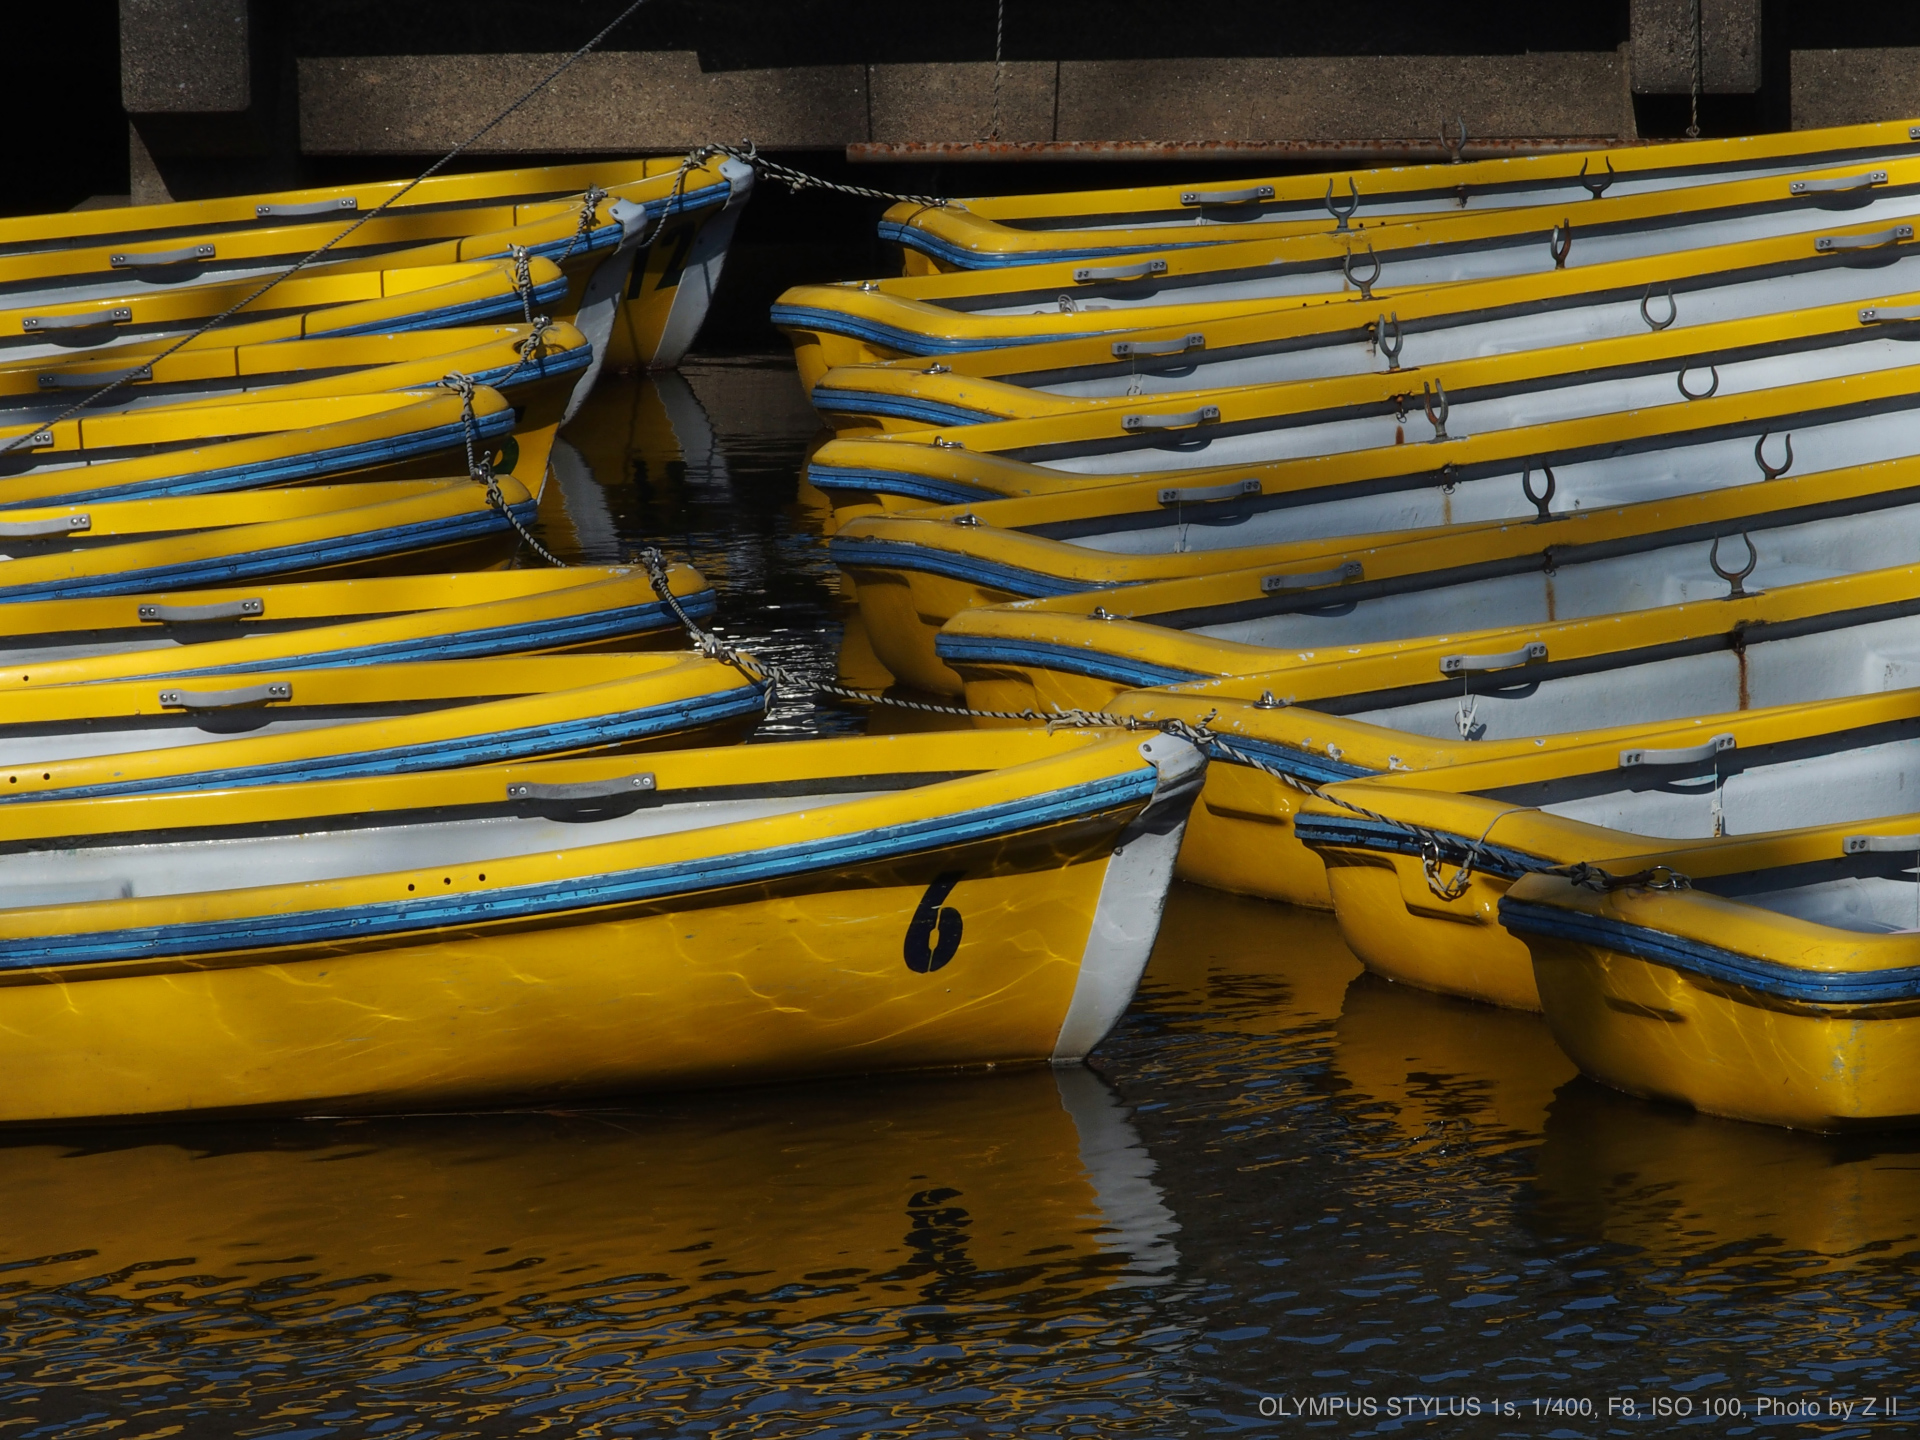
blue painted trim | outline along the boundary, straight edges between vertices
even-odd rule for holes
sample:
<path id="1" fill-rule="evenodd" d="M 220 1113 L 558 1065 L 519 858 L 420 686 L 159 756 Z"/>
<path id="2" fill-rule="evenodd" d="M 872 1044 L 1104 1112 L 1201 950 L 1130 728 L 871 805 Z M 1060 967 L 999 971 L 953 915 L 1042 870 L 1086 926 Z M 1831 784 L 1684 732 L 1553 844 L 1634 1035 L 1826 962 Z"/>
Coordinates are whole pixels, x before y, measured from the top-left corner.
<path id="1" fill-rule="evenodd" d="M 806 477 L 817 488 L 828 491 L 841 490 L 868 491 L 928 500 L 936 504 L 963 504 L 978 500 L 1002 498 L 993 491 L 963 482 L 937 479 L 904 472 L 826 465 L 809 462 Z"/>
<path id="2" fill-rule="evenodd" d="M 1005 591 L 1024 599 L 1084 593 L 1102 587 L 1093 583 L 1072 582 L 970 556 L 902 542 L 835 536 L 828 540 L 828 558 L 841 567 L 868 566 L 942 575 Z"/>
<path id="3" fill-rule="evenodd" d="M 949 664 L 1003 664 L 1100 679 L 1124 684 L 1128 688 L 1154 688 L 1213 677 L 1202 674 L 1045 642 L 1022 642 L 941 632 L 935 639 L 936 654 Z"/>
<path id="4" fill-rule="evenodd" d="M 0 941 L 0 970 L 206 954 L 242 949 L 338 943 L 626 905 L 896 860 L 1020 833 L 1147 801 L 1155 791 L 1158 771 L 1150 767 L 963 813 L 878 828 L 854 834 L 641 869 L 583 876 L 568 881 L 249 919 L 134 927 L 111 931 Z"/>
<path id="5" fill-rule="evenodd" d="M 668 215 L 685 215 L 724 203 L 732 193 L 732 186 L 724 181 L 655 200 L 638 202 L 646 213 L 641 224 L 651 225 L 658 222 L 663 212 Z M 560 262 L 565 259 L 617 248 L 624 235 L 623 227 L 616 222 L 597 226 L 589 232 L 584 241 L 572 236 L 527 247 L 529 254 Z M 501 258 L 512 254 L 510 249 L 469 258 L 480 259 Z"/>
<path id="6" fill-rule="evenodd" d="M 881 415 L 918 421 L 935 426 L 962 426 L 986 423 L 1012 418 L 946 403 L 823 385 L 813 388 L 810 398 L 815 410 L 824 412 Z"/>
<path id="7" fill-rule="evenodd" d="M 1221 734 L 1220 739 L 1285 773 L 1319 784 L 1375 776 L 1380 772 L 1273 742 L 1256 739 L 1239 734 Z M 1296 826 L 1319 817 L 1303 817 L 1296 819 Z M 1227 757 L 1215 750 L 1213 756 L 1225 761 Z"/>
<path id="8" fill-rule="evenodd" d="M 1920 997 L 1920 967 L 1902 967 L 1855 973 L 1830 973 L 1788 966 L 1638 925 L 1550 905 L 1515 900 L 1509 895 L 1500 900 L 1499 919 L 1513 933 L 1599 946 L 1670 968 L 1794 1003 L 1817 1005 L 1853 1005 L 1907 1001 Z"/>
<path id="9" fill-rule="evenodd" d="M 969 338 L 929 335 L 861 319 L 843 312 L 816 307 L 775 304 L 769 318 L 775 326 L 819 331 L 860 339 L 914 355 L 954 354 L 990 349 L 1051 343 L 1058 340 L 1078 339 L 1106 332 L 1087 332 L 1035 335 L 1015 335 Z"/>
<path id="10" fill-rule="evenodd" d="M 0 502 L 0 510 L 93 502 L 172 498 L 287 485 L 380 465 L 391 464 L 461 447 L 465 438 L 459 421 L 327 450 L 308 450 L 273 460 L 157 478 L 120 485 L 68 491 L 56 495 Z M 513 432 L 517 421 L 511 408 L 477 417 L 476 430 L 480 438 L 490 440 Z M 89 472 L 78 466 L 68 473 L 78 476 Z"/>
<path id="11" fill-rule="evenodd" d="M 283 762 L 22 793 L 0 793 L 0 804 L 259 786 L 265 784 L 416 773 L 532 759 L 575 750 L 629 743 L 721 723 L 765 711 L 771 687 L 763 683 L 743 685 L 720 693 L 644 708 L 513 730 L 443 739 L 434 742 L 340 755 L 308 757 Z"/>
<path id="12" fill-rule="evenodd" d="M 1308 845 L 1368 851 L 1383 854 L 1420 855 L 1420 840 L 1403 829 L 1359 816 L 1303 814 L 1294 820 L 1297 837 Z M 1453 843 L 1459 853 L 1476 852 L 1475 869 L 1513 880 L 1553 863 L 1524 852 L 1441 830 L 1432 832 Z"/>
<path id="13" fill-rule="evenodd" d="M 900 244 L 966 270 L 984 270 L 1111 257 L 1231 243 L 1225 239 L 1155 244 L 1061 248 L 1004 253 L 973 251 L 904 223 L 881 220 L 878 225 L 879 239 Z"/>
<path id="14" fill-rule="evenodd" d="M 344 668 L 422 660 L 471 659 L 542 650 L 569 648 L 678 628 L 678 621 L 663 602 L 641 604 L 482 629 L 420 635 L 376 645 L 353 644 L 339 651 L 302 654 L 196 668 L 167 668 L 166 675 L 183 677 L 300 669 Z M 717 596 L 709 589 L 678 598 L 691 619 L 703 619 L 717 612 Z"/>
<path id="15" fill-rule="evenodd" d="M 486 298 L 359 325 L 317 329 L 309 338 L 407 332 L 424 329 L 450 328 L 495 319 L 524 317 L 523 303 L 517 293 L 505 293 Z M 569 283 L 562 278 L 534 287 L 534 297 L 537 304 L 548 304 L 566 297 Z M 320 317 L 324 322 L 326 312 L 321 310 Z"/>

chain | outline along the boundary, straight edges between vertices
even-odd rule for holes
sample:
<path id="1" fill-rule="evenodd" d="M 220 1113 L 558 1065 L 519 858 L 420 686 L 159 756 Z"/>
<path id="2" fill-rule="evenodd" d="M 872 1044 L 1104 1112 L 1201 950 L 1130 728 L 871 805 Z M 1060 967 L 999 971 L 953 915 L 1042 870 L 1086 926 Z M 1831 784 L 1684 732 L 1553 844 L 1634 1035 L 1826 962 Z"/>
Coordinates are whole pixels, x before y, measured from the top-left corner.
<path id="1" fill-rule="evenodd" d="M 1000 137 L 1002 84 L 1004 72 L 1003 55 L 1005 0 L 996 0 L 996 25 L 991 120 L 987 138 L 996 142 Z"/>
<path id="2" fill-rule="evenodd" d="M 754 142 L 748 141 L 739 146 L 709 145 L 694 152 L 694 159 L 703 160 L 713 155 L 723 155 L 750 165 L 796 192 L 810 188 L 826 190 L 854 197 L 920 205 L 926 207 L 943 208 L 955 203 L 946 198 L 890 192 L 832 181 L 808 174 L 771 160 L 760 154 Z"/>
<path id="3" fill-rule="evenodd" d="M 1209 728 L 1211 714 L 1197 726 L 1175 718 L 1149 722 L 1135 716 L 1077 709 L 998 711 L 906 699 L 875 692 L 855 690 L 792 671 L 731 646 L 693 620 L 673 593 L 663 555 L 650 547 L 639 554 L 656 595 L 665 603 L 702 655 L 732 666 L 757 683 L 767 682 L 846 701 L 960 718 L 1017 721 L 1048 727 L 1107 728 L 1135 731 L 1151 730 L 1187 741 L 1211 756 L 1254 769 L 1299 792 L 1401 832 L 1419 842 L 1429 885 L 1441 897 L 1452 901 L 1465 893 L 1495 822 L 1523 806 L 1496 815 L 1480 838 L 1466 847 L 1461 865 L 1451 882 L 1440 879 L 1439 868 L 1443 855 L 1462 851 L 1459 839 L 1364 807 L 1267 762 L 1237 746 Z M 1530 873 L 1559 876 L 1596 893 L 1628 888 L 1683 890 L 1691 888 L 1688 877 L 1661 865 L 1621 877 L 1589 863 L 1551 866 L 1516 855 L 1515 860 Z"/>
<path id="4" fill-rule="evenodd" d="M 129 384 L 138 371 L 152 372 L 160 363 L 247 308 L 282 283 L 312 265 L 368 223 L 376 219 L 504 122 L 593 50 L 649 0 L 633 0 L 611 22 L 493 118 L 377 206 L 359 216 L 337 234 L 282 271 L 275 274 L 250 293 L 164 349 L 145 364 L 86 394 L 39 429 L 59 424 Z M 8 454 L 29 441 L 30 432 L 0 446 L 0 455 Z M 582 233 L 589 228 L 590 215 L 583 216 Z"/>
<path id="5" fill-rule="evenodd" d="M 1703 39 L 1702 0 L 1691 0 L 1692 48 L 1690 71 L 1690 123 L 1686 131 L 1688 138 L 1693 139 L 1700 136 L 1699 107 L 1702 84 L 1703 60 Z"/>

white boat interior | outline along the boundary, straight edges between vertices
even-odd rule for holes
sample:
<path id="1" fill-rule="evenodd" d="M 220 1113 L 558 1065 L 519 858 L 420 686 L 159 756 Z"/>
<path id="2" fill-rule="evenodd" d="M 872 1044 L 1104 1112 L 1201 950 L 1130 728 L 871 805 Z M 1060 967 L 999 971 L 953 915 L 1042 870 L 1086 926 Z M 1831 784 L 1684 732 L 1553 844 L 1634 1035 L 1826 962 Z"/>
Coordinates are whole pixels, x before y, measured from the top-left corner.
<path id="1" fill-rule="evenodd" d="M 37 764 L 102 756 L 169 750 L 245 738 L 264 738 L 316 728 L 374 722 L 483 702 L 497 697 L 477 696 L 462 700 L 423 702 L 399 698 L 337 706 L 306 706 L 296 709 L 265 705 L 130 715 L 110 715 L 46 725 L 0 724 L 0 787 L 10 770 L 30 769 Z M 193 683 L 211 691 L 229 691 L 262 683 L 257 676 L 246 676 Z"/>

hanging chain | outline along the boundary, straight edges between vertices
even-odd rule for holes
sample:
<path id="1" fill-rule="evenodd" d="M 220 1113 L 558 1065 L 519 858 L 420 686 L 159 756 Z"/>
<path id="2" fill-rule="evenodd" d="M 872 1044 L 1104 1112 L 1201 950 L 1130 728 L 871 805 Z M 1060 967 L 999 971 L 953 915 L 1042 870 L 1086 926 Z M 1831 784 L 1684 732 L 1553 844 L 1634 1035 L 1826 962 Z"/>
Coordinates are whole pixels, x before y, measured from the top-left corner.
<path id="1" fill-rule="evenodd" d="M 1692 48 L 1690 70 L 1690 122 L 1686 132 L 1688 138 L 1694 139 L 1700 136 L 1699 107 L 1702 85 L 1703 61 L 1703 41 L 1702 0 L 1691 0 Z"/>
<path id="2" fill-rule="evenodd" d="M 151 373 L 160 363 L 250 306 L 282 283 L 312 265 L 368 223 L 377 218 L 507 120 L 601 43 L 649 0 L 633 0 L 611 22 L 493 118 L 377 206 L 359 216 L 337 234 L 186 335 L 182 336 L 147 362 L 82 397 L 39 429 L 59 424 L 128 384 L 140 369 Z M 28 432 L 0 446 L 0 455 L 11 453 L 32 438 Z M 583 217 L 583 230 L 587 229 L 587 217 Z"/>
<path id="3" fill-rule="evenodd" d="M 1238 747 L 1209 728 L 1210 715 L 1197 726 L 1178 719 L 1147 721 L 1135 716 L 1077 709 L 1042 712 L 1037 710 L 999 711 L 913 700 L 845 687 L 796 672 L 730 645 L 697 624 L 673 592 L 662 552 L 650 547 L 638 554 L 654 589 L 702 655 L 732 666 L 754 682 L 786 687 L 845 701 L 959 718 L 1016 721 L 1034 725 L 1154 731 L 1187 741 L 1204 753 L 1256 770 L 1299 792 L 1401 832 L 1418 842 L 1430 888 L 1448 901 L 1463 895 L 1484 851 L 1493 826 L 1465 848 L 1460 867 L 1451 881 L 1441 880 L 1438 868 L 1444 855 L 1463 853 L 1460 839 L 1364 807 L 1275 766 Z M 1596 893 L 1623 889 L 1680 890 L 1692 888 L 1689 878 L 1664 865 L 1620 877 L 1588 863 L 1549 866 L 1515 854 L 1512 861 L 1531 873 L 1559 876 Z M 1494 817 L 1495 821 L 1516 811 L 1507 809 Z"/>
<path id="4" fill-rule="evenodd" d="M 1003 52 L 1005 0 L 996 0 L 996 21 L 991 116 L 987 138 L 992 142 L 1000 139 L 1002 87 L 1004 74 Z"/>

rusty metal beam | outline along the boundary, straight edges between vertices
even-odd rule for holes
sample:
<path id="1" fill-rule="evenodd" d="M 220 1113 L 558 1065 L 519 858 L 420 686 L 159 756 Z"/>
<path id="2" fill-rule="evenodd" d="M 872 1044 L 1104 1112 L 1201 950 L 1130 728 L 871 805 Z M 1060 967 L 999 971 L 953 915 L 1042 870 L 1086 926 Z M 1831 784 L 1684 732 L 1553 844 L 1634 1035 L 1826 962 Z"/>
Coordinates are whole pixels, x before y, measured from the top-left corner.
<path id="1" fill-rule="evenodd" d="M 1458 149 L 1436 140 L 1404 139 L 1337 141 L 1076 141 L 1000 142 L 986 141 L 850 143 L 845 158 L 856 163 L 914 162 L 971 163 L 1018 161 L 1201 161 L 1274 160 L 1333 164 L 1387 162 L 1431 162 L 1490 159 L 1618 147 L 1639 142 L 1612 136 L 1565 136 L 1545 138 L 1511 137 L 1480 140 L 1470 138 Z"/>

